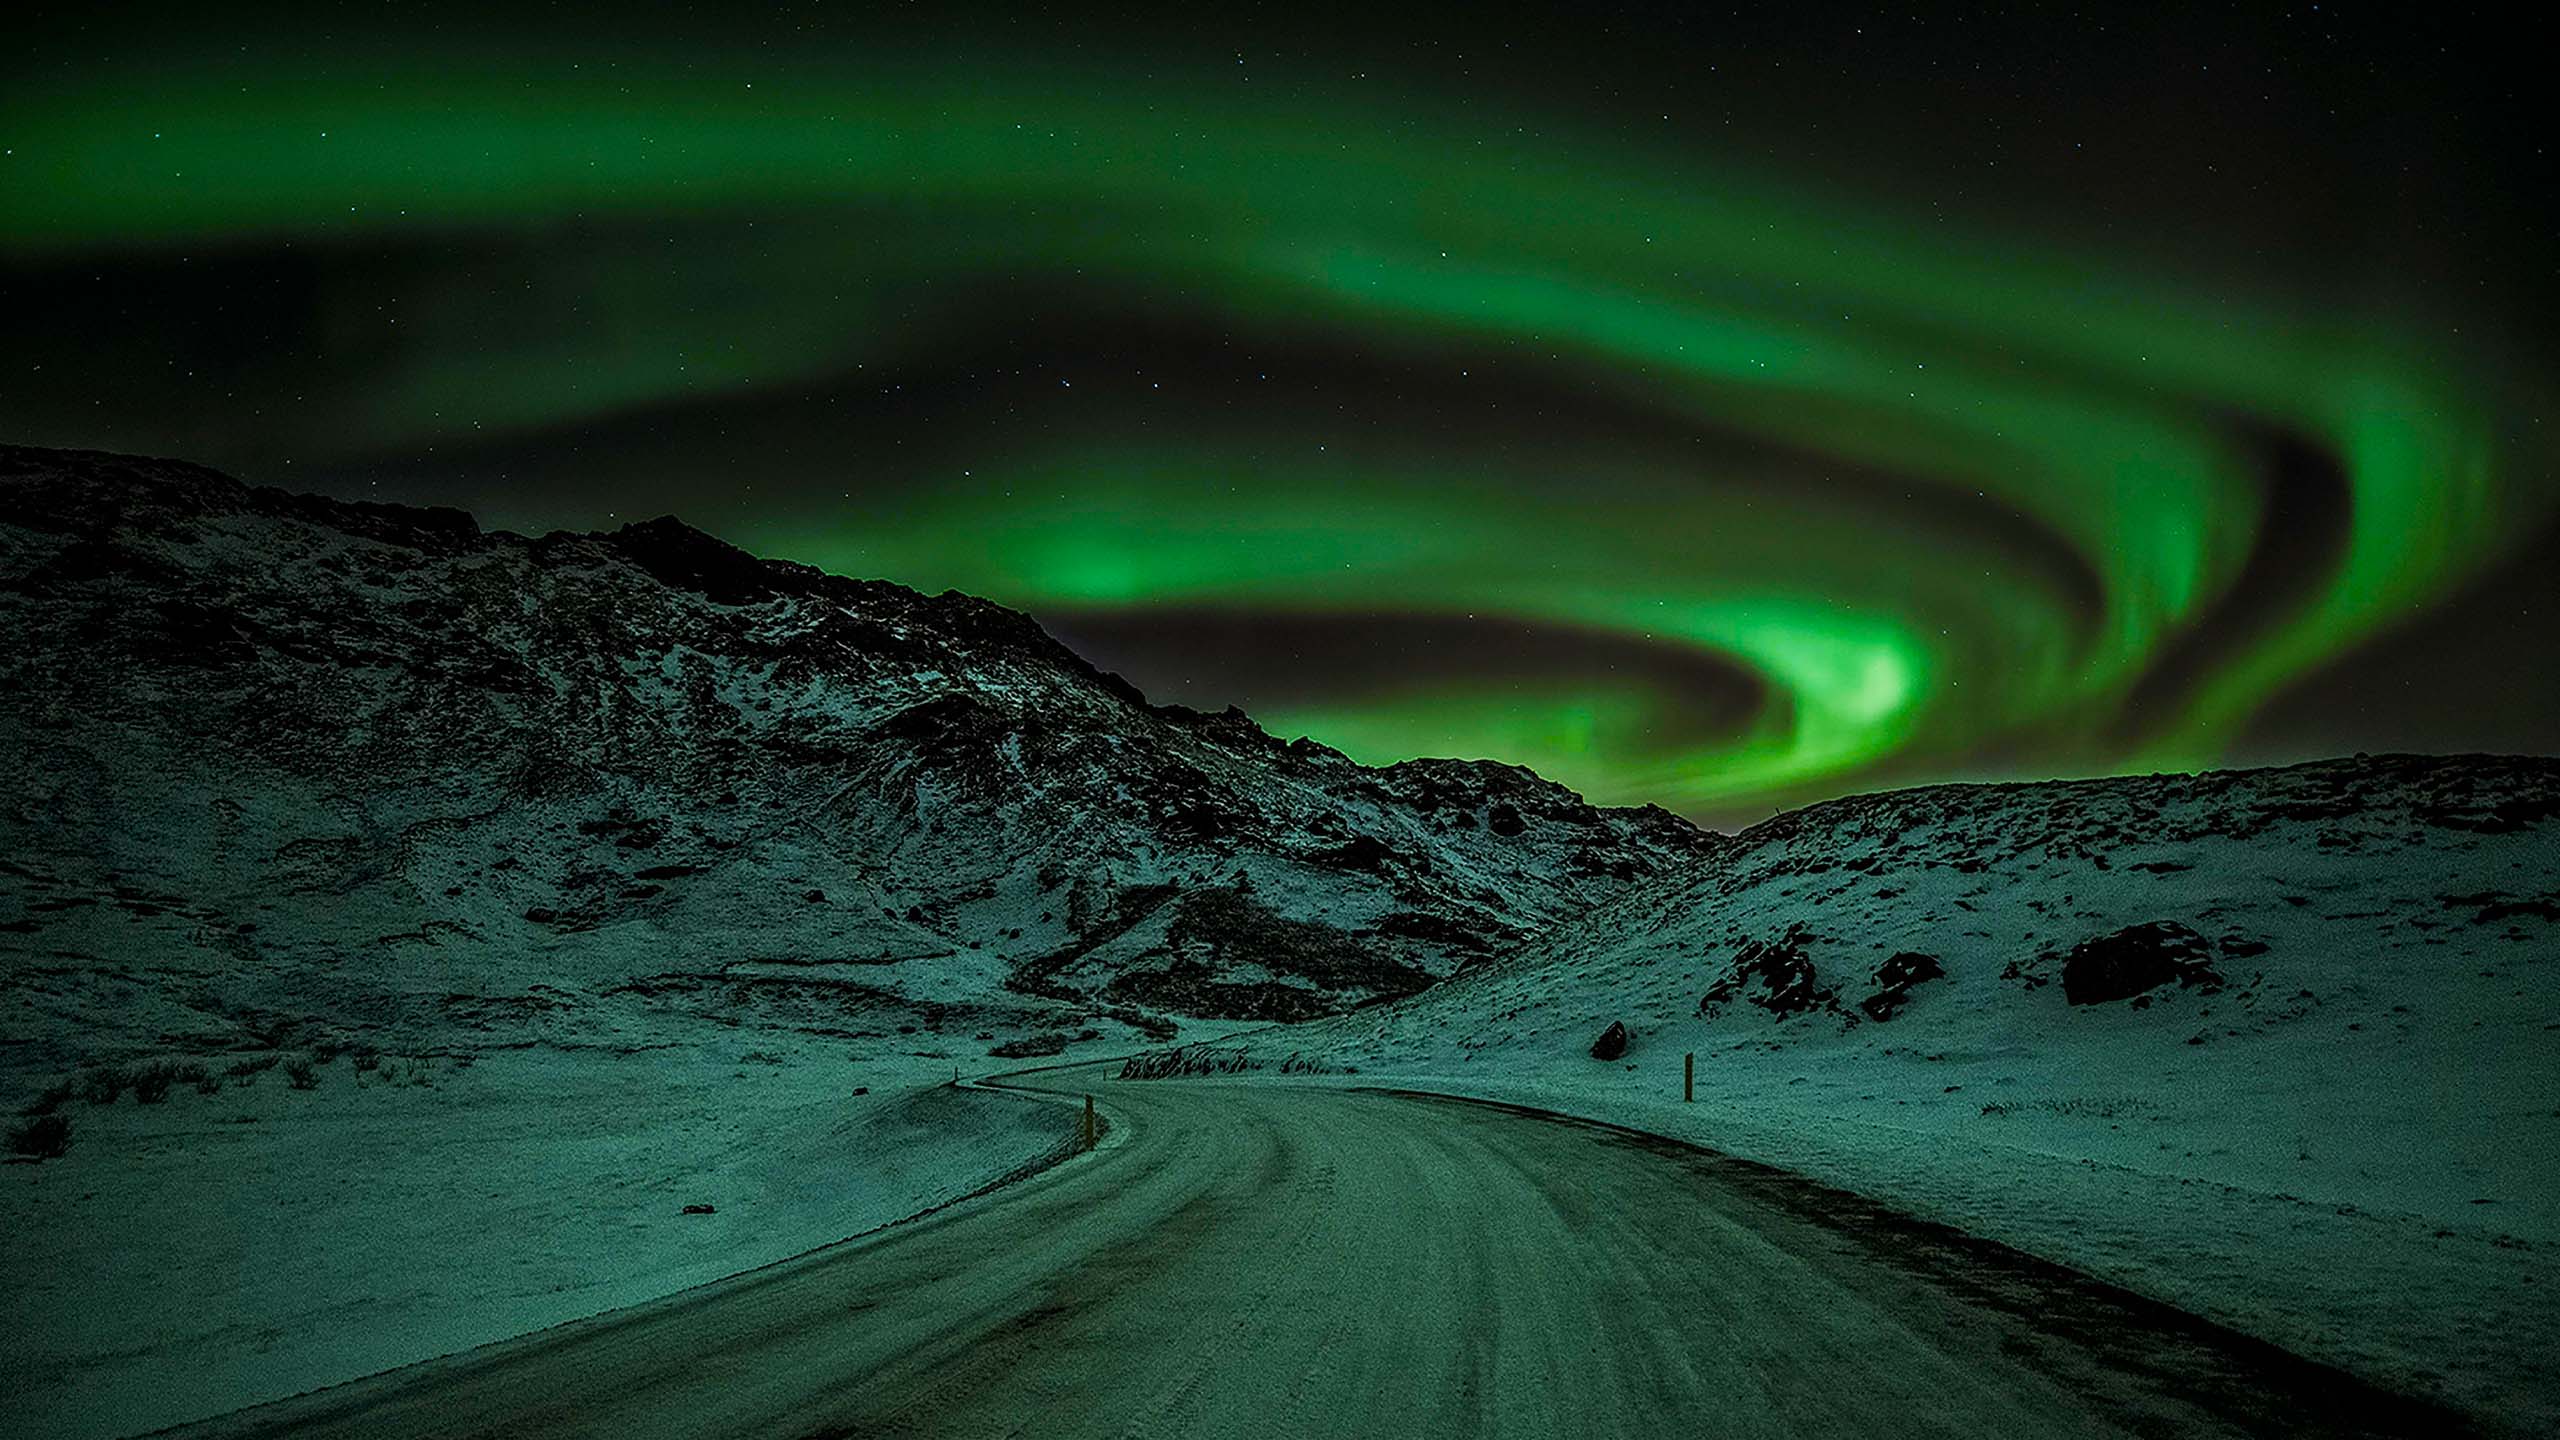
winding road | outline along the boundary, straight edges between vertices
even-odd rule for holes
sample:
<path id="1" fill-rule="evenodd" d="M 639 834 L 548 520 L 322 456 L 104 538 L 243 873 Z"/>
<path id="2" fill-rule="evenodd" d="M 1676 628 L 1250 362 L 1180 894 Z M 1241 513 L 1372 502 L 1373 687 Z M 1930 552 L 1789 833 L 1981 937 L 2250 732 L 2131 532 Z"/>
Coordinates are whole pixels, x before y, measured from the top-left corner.
<path id="1" fill-rule="evenodd" d="M 1089 1068 L 1016 1077 L 1062 1113 L 1090 1090 L 1114 1124 L 1102 1148 L 919 1220 L 678 1296 L 192 1426 L 187 1435 L 399 1437 L 765 1437 L 1672 1436 L 2446 1435 L 2463 1433 L 2448 1417 L 2071 1273 L 1759 1167 L 1629 1132 L 1468 1102 L 1257 1081 L 1117 1083 Z"/>

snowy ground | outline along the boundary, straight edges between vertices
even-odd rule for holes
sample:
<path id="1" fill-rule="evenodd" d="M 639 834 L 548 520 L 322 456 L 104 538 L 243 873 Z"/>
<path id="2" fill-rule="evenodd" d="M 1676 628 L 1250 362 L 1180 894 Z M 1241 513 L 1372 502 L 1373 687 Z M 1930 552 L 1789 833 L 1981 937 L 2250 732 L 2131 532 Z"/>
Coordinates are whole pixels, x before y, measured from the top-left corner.
<path id="1" fill-rule="evenodd" d="M 1413 1000 L 1259 1039 L 1265 1061 L 1294 1049 L 1373 1082 L 1510 1100 L 1669 1134 L 1782 1167 L 2052 1258 L 2373 1378 L 2542 1434 L 2560 1431 L 2560 842 L 2543 778 L 2400 762 L 2345 763 L 2249 776 L 1907 792 L 1784 817 L 1691 886 L 1660 885 Z M 2057 975 L 2080 941 L 2165 920 L 2206 936 L 2215 985 L 2168 983 L 2134 1000 L 2069 1004 Z M 1925 952 L 1944 966 L 1881 1022 L 1862 1008 L 1891 956 Z M 1601 1062 L 1589 1050 L 1612 1020 L 1632 1032 L 1625 1055 Z M 1682 1056 L 1696 1054 L 1697 1103 L 1680 1103 Z"/>
<path id="2" fill-rule="evenodd" d="M 1091 1093 L 1115 1125 L 1103 1144 L 982 1203 L 636 1310 L 216 1423 L 199 1440 L 524 1440 L 528 1437 L 1038 1436 L 1040 1440 L 1334 1436 L 1430 1440 L 1648 1440 L 1691 1434 L 1813 1440 L 2233 1440 L 2274 1435 L 2335 1440 L 2449 1434 L 2443 1415 L 2219 1335 L 2111 1289 L 1759 1168 L 1478 1106 L 1239 1081 L 1119 1082 L 1088 1069 L 1032 1077 L 1069 1103 Z"/>
<path id="3" fill-rule="evenodd" d="M 314 1089 L 292 1089 L 279 1066 L 207 1095 L 181 1083 L 159 1104 L 66 1102 L 74 1143 L 60 1160 L 0 1167 L 0 1272 L 11 1278 L 0 1319 L 12 1337 L 11 1378 L 0 1394 L 0 1434 L 86 1438 L 129 1434 L 316 1387 L 654 1297 L 797 1253 L 961 1196 L 1060 1146 L 1071 1125 L 1057 1108 L 1015 1096 L 949 1088 L 950 1062 L 907 1055 L 852 1060 L 843 1045 L 747 1031 L 627 1053 L 537 1048 L 425 1059 L 382 1056 L 365 1072 L 351 1055 L 317 1067 Z"/>
<path id="4" fill-rule="evenodd" d="M 1381 1083 L 1510 1100 L 1662 1132 L 1779 1166 L 2075 1267 L 2410 1392 L 2442 1398 L 2528 1434 L 2560 1431 L 2560 765 L 2478 759 L 2356 761 L 2254 774 L 1900 792 L 1821 806 L 1756 827 L 1687 875 L 1657 882 L 1407 1001 L 1248 1040 L 1269 1066 L 1293 1050 L 1340 1073 L 1317 1084 Z M 728 964 L 595 993 L 459 994 L 422 966 L 414 983 L 435 1005 L 360 1027 L 284 1021 L 182 970 L 148 972 L 171 1010 L 129 1010 L 219 1064 L 264 1034 L 372 1036 L 388 1053 L 367 1073 L 341 1055 L 306 1092 L 272 1070 L 205 1096 L 181 1084 L 159 1105 L 63 1103 L 76 1133 L 65 1158 L 0 1168 L 0 1315 L 18 1341 L 0 1431 L 107 1436 L 201 1415 L 627 1303 L 809 1248 L 967 1191 L 1058 1143 L 1061 1121 L 1013 1097 L 936 1089 L 955 1060 L 978 1074 L 1025 1017 L 855 987 L 765 989 Z M 2141 994 L 2071 1004 L 2074 959 L 2088 943 L 2168 926 L 2190 938 Z M 84 1033 L 27 997 L 28 1032 L 68 1055 Z M 1112 1054 L 1134 1034 L 1099 1020 L 1070 1054 Z M 1614 1020 L 1631 1032 L 1624 1057 L 1594 1060 L 1590 1044 Z M 1698 1102 L 1678 1101 L 1681 1055 L 1697 1055 Z M 155 1017 L 220 1017 L 199 1034 Z"/>
<path id="5" fill-rule="evenodd" d="M 1997 1127 L 1966 1102 L 1971 1086 L 1934 1104 L 1940 1074 L 1951 1085 L 1986 1073 L 1980 1065 L 1939 1066 L 1895 1080 L 1875 1071 L 1854 1079 L 1835 1067 L 1741 1065 L 1709 1072 L 1697 1104 L 1678 1103 L 1679 1056 L 1653 1053 L 1637 1073 L 1501 1078 L 1482 1070 L 1441 1073 L 1400 1066 L 1312 1083 L 1378 1085 L 1507 1101 L 1676 1137 L 1793 1172 L 2073 1267 L 2415 1395 L 2454 1403 L 2527 1434 L 2549 1434 L 2560 1421 L 2560 1235 L 2550 1226 L 2548 1191 L 2511 1191 L 2507 1203 L 2403 1206 L 2370 1187 L 2340 1189 L 2327 1174 L 2279 1188 L 2201 1179 L 2182 1135 L 2173 1156 L 2140 1132 L 2175 1125 L 2177 1116 L 2154 1113 L 2143 1125 Z M 2083 1086 L 2012 1075 L 2007 1094 L 2054 1096 L 2067 1111 Z M 2099 1160 L 2127 1130 L 2155 1154 L 2147 1162 Z M 2262 1149 L 2236 1124 L 2220 1130 L 2221 1150 Z"/>

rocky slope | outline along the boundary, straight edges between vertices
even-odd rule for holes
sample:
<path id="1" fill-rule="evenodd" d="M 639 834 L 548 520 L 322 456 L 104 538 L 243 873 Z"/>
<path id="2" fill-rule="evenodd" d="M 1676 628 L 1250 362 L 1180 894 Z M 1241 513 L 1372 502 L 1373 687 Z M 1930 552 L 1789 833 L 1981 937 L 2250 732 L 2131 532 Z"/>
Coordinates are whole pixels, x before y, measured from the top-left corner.
<path id="1" fill-rule="evenodd" d="M 1937 786 L 1851 797 L 1778 816 L 1724 842 L 1712 862 L 1665 875 L 1356 1030 L 1477 1017 L 1451 1044 L 1455 1055 L 1501 1043 L 1477 1012 L 1518 1001 L 1522 1014 L 1579 1009 L 1702 1049 L 1875 1044 L 1960 1011 L 1966 1025 L 2133 1022 L 2198 1047 L 2270 1036 L 2351 997 L 2423 998 L 2434 1013 L 2495 1014 L 2504 1023 L 2480 1026 L 2477 1060 L 2548 1047 L 2507 1033 L 2538 1013 L 2505 1002 L 2545 997 L 2560 919 L 2560 760 L 2498 757 L 2361 757 L 2278 769 L 2031 784 Z M 2406 1007 L 2348 1016 L 2379 1024 Z"/>
<path id="2" fill-rule="evenodd" d="M 1441 760 L 1366 769 L 1315 743 L 1276 741 L 1242 716 L 1155 706 L 1000 606 L 755 559 L 669 519 L 596 535 L 483 533 L 467 515 L 289 496 L 180 463 L 8 447 L 0 469 L 0 748 L 14 758 L 0 830 L 0 964 L 10 1069 L 39 1072 L 121 1052 L 307 1046 L 331 1037 L 508 1043 L 611 1034 L 640 1013 L 880 1040 L 911 1031 L 1037 1053 L 1075 1035 L 1165 1034 L 1188 1018 L 1299 1019 L 1410 992 L 1707 849 L 1714 839 L 1662 810 L 1602 811 L 1518 768 Z"/>
<path id="3" fill-rule="evenodd" d="M 1549 1106 L 1669 1133 L 1781 1165 L 2082 1268 L 2296 1349 L 2539 1434 L 2560 1419 L 2560 932 L 2560 759 L 2363 756 L 2281 769 L 2035 784 L 1942 786 L 1847 798 L 1778 817 L 1743 832 L 1710 862 L 1658 878 L 1491 963 L 1401 1002 L 1303 1027 L 1285 1042 L 1316 1065 Z M 1696 1103 L 1681 1102 L 1683 1059 L 1695 1055 Z"/>

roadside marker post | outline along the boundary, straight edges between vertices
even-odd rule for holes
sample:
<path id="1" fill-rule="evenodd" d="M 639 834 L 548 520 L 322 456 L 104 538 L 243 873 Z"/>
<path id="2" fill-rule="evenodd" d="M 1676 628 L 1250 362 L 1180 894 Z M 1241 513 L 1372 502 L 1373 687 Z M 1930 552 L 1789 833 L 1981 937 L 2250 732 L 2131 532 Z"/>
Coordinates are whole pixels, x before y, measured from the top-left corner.
<path id="1" fill-rule="evenodd" d="M 1694 1052 L 1684 1054 L 1683 1097 L 1684 1103 L 1694 1103 Z"/>
<path id="2" fill-rule="evenodd" d="M 1095 1147 L 1098 1138 L 1093 1098 L 1088 1094 L 1084 1098 L 1084 1110 L 1080 1121 L 1079 1138 L 1079 1150 L 1089 1150 Z"/>

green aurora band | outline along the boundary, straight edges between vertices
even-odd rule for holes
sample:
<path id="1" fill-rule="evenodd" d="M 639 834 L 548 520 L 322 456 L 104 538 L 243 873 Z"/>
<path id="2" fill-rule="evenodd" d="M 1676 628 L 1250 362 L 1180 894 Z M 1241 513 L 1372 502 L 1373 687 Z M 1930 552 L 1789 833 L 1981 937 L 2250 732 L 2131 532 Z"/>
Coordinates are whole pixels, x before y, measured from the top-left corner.
<path id="1" fill-rule="evenodd" d="M 1489 616 L 1686 646 L 1760 681 L 1755 714 L 1714 734 L 1687 733 L 1639 677 L 1551 689 L 1433 678 L 1283 706 L 1257 718 L 1376 761 L 1450 752 L 1522 762 L 1608 802 L 1648 800 L 1704 815 L 1850 788 L 1862 775 L 1962 775 L 1986 752 L 2090 771 L 2212 763 L 2269 696 L 2478 574 L 2553 512 L 2547 442 L 2512 419 L 2537 405 L 2488 346 L 2458 351 L 2414 324 L 2313 298 L 2246 294 L 2051 242 L 2010 241 L 1709 164 L 1669 141 L 1491 123 L 1412 95 L 1199 93 L 1171 80 L 906 57 L 869 66 L 489 67 L 416 52 L 340 66 L 57 76 L 0 97 L 0 250 L 21 260 L 289 245 L 323 250 L 454 238 L 519 246 L 522 285 L 498 302 L 412 286 L 404 341 L 339 379 L 322 416 L 270 418 L 323 462 L 568 427 L 645 407 L 890 372 L 932 342 L 949 294 L 987 277 L 1054 277 L 1137 306 L 1175 305 L 1244 334 L 1344 336 L 1457 384 L 1489 362 L 1563 369 L 1623 407 L 1766 448 L 1614 446 L 1586 433 L 1504 444 L 1118 402 L 1073 426 L 1026 427 L 858 512 L 801 499 L 717 527 L 759 551 L 1050 612 Z M 2335 558 L 2125 733 L 2128 698 L 2236 592 L 2271 520 L 2266 435 L 2323 455 L 2347 494 Z M 1968 515 L 2050 538 L 2096 581 L 2091 605 Z M 722 254 L 608 240 L 672 220 L 734 237 Z M 1895 477 L 1902 499 L 1820 483 L 1824 467 Z M 1753 469 L 1764 454 L 1800 457 L 1782 479 Z"/>

